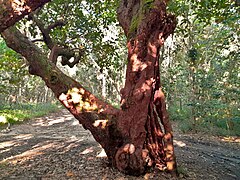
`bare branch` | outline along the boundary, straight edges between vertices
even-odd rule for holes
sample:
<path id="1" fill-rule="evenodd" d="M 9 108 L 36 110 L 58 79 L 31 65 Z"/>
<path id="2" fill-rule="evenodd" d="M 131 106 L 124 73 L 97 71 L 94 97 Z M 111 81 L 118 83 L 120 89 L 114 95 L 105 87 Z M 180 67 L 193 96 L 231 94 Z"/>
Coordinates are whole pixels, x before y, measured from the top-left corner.
<path id="1" fill-rule="evenodd" d="M 30 41 L 33 43 L 38 42 L 44 42 L 44 40 L 42 39 L 34 39 Z"/>
<path id="2" fill-rule="evenodd" d="M 37 17 L 36 18 L 34 13 L 31 13 L 29 16 L 36 24 L 40 30 L 43 36 L 43 39 L 47 46 L 51 51 L 49 58 L 49 60 L 55 64 L 57 63 L 57 58 L 62 55 L 62 59 L 61 64 L 64 65 L 62 66 L 67 65 L 72 68 L 75 64 L 79 63 L 80 59 L 84 52 L 82 49 L 78 49 L 78 53 L 68 47 L 63 47 L 55 43 L 50 36 L 50 31 L 55 28 L 57 27 L 61 27 L 67 24 L 66 23 L 66 22 L 62 20 L 57 21 L 51 24 L 45 28 L 45 26 L 43 22 L 39 19 Z M 73 58 L 75 59 L 71 62 L 70 59 Z"/>
<path id="3" fill-rule="evenodd" d="M 50 30 L 56 28 L 57 27 L 61 27 L 67 24 L 68 23 L 62 20 L 58 20 L 60 21 L 57 21 L 51 24 L 45 29 L 49 30 L 47 31 L 50 32 Z"/>
<path id="4" fill-rule="evenodd" d="M 57 53 L 58 49 L 58 46 L 56 45 L 55 44 L 51 50 L 50 57 L 49 55 L 49 60 L 55 64 L 57 63 L 58 51 Z"/>
<path id="5" fill-rule="evenodd" d="M 43 39 L 47 46 L 50 50 L 53 48 L 54 44 L 51 38 L 49 32 L 50 32 L 47 28 L 43 27 L 45 26 L 43 22 L 37 18 L 36 18 L 34 13 L 30 13 L 29 16 L 36 24 L 40 30 L 43 36 Z"/>

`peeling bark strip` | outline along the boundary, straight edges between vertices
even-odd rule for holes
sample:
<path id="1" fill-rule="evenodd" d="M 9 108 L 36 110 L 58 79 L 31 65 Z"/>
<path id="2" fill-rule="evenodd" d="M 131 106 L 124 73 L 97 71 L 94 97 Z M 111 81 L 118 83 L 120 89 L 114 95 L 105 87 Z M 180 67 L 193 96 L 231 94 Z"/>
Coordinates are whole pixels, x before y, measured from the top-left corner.
<path id="1" fill-rule="evenodd" d="M 51 0 L 11 0 L 13 1 L 7 0 L 0 0 L 0 32 L 4 31 L 4 30 L 13 25 L 18 21 L 31 12 L 42 6 L 46 3 L 50 1 Z"/>

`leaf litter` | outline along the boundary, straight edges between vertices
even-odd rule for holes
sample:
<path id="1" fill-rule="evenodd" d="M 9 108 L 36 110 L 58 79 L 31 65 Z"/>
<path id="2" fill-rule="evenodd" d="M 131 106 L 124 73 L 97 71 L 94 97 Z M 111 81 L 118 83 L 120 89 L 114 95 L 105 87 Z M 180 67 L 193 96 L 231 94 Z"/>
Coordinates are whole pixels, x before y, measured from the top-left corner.
<path id="1" fill-rule="evenodd" d="M 121 173 L 116 169 L 109 166 L 107 159 L 101 147 L 93 138 L 89 131 L 84 130 L 78 123 L 76 119 L 65 110 L 61 110 L 60 112 L 51 114 L 47 116 L 30 120 L 17 125 L 12 126 L 10 131 L 0 133 L 0 179 L 13 179 L 24 180 L 28 179 L 35 180 L 73 179 L 110 180 L 133 180 L 160 179 L 165 180 L 174 178 L 170 174 L 154 169 L 139 177 L 130 176 Z M 179 130 L 176 122 L 174 125 L 175 134 L 175 138 L 174 142 L 178 165 L 179 179 L 224 179 L 231 180 L 240 179 L 240 145 L 238 141 L 224 141 L 220 138 L 216 137 L 211 137 L 204 134 L 182 134 Z"/>

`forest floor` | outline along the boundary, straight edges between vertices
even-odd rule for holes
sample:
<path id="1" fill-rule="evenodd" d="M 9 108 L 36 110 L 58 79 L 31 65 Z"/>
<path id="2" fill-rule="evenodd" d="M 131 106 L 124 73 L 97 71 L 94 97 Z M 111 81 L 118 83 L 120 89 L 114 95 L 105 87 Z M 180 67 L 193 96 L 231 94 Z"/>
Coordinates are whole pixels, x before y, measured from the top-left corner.
<path id="1" fill-rule="evenodd" d="M 47 116 L 27 121 L 21 124 L 17 124 L 11 127 L 11 131 L 7 132 L 0 132 L 0 179 L 7 179 L 29 180 L 40 179 L 47 180 L 82 179 L 105 180 L 109 179 L 120 180 L 155 179 L 173 179 L 169 174 L 153 170 L 145 175 L 140 177 L 127 176 L 108 166 L 106 157 L 102 156 L 101 147 L 94 140 L 90 133 L 82 128 L 76 119 L 65 110 L 61 110 L 60 112 L 51 114 Z M 180 175 L 179 179 L 187 179 L 212 180 L 216 179 L 223 180 L 229 180 L 240 179 L 240 141 L 239 137 L 232 138 L 214 137 L 204 134 L 183 134 L 179 131 L 176 123 L 174 123 L 175 135 L 175 148 Z"/>

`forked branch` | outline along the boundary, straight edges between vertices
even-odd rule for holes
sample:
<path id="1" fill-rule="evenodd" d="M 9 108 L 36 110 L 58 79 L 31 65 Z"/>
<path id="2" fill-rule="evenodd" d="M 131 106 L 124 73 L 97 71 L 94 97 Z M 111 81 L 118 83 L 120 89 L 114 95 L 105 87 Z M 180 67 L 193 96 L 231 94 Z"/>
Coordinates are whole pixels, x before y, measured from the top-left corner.
<path id="1" fill-rule="evenodd" d="M 49 60 L 55 64 L 57 63 L 57 59 L 60 55 L 62 58 L 61 63 L 64 67 L 64 65 L 69 65 L 67 66 L 72 67 L 78 63 L 79 63 L 80 60 L 84 53 L 84 50 L 82 49 L 78 49 L 77 51 L 72 49 L 67 46 L 61 46 L 54 42 L 50 35 L 51 30 L 58 27 L 62 27 L 62 26 L 66 25 L 66 22 L 62 20 L 57 21 L 51 24 L 46 27 L 42 21 L 36 17 L 35 13 L 31 13 L 29 16 L 29 18 L 33 20 L 36 24 L 40 30 L 43 36 L 43 40 L 51 51 L 49 58 Z M 74 59 L 71 61 L 72 57 Z"/>
<path id="2" fill-rule="evenodd" d="M 119 135 L 115 129 L 116 123 L 115 123 L 118 110 L 109 104 L 96 97 L 77 82 L 63 73 L 56 65 L 49 61 L 47 55 L 43 52 L 33 43 L 17 29 L 15 27 L 11 27 L 3 32 L 1 34 L 8 46 L 17 52 L 24 56 L 29 63 L 29 69 L 31 74 L 39 76 L 43 79 L 48 87 L 52 90 L 55 95 L 59 100 L 79 121 L 83 126 L 86 129 L 90 130 L 97 142 L 101 144 L 103 148 L 109 147 L 112 142 L 110 136 L 110 131 L 114 131 L 115 136 Z M 105 152 L 108 153 L 109 157 L 113 156 L 111 154 L 112 148 Z"/>

